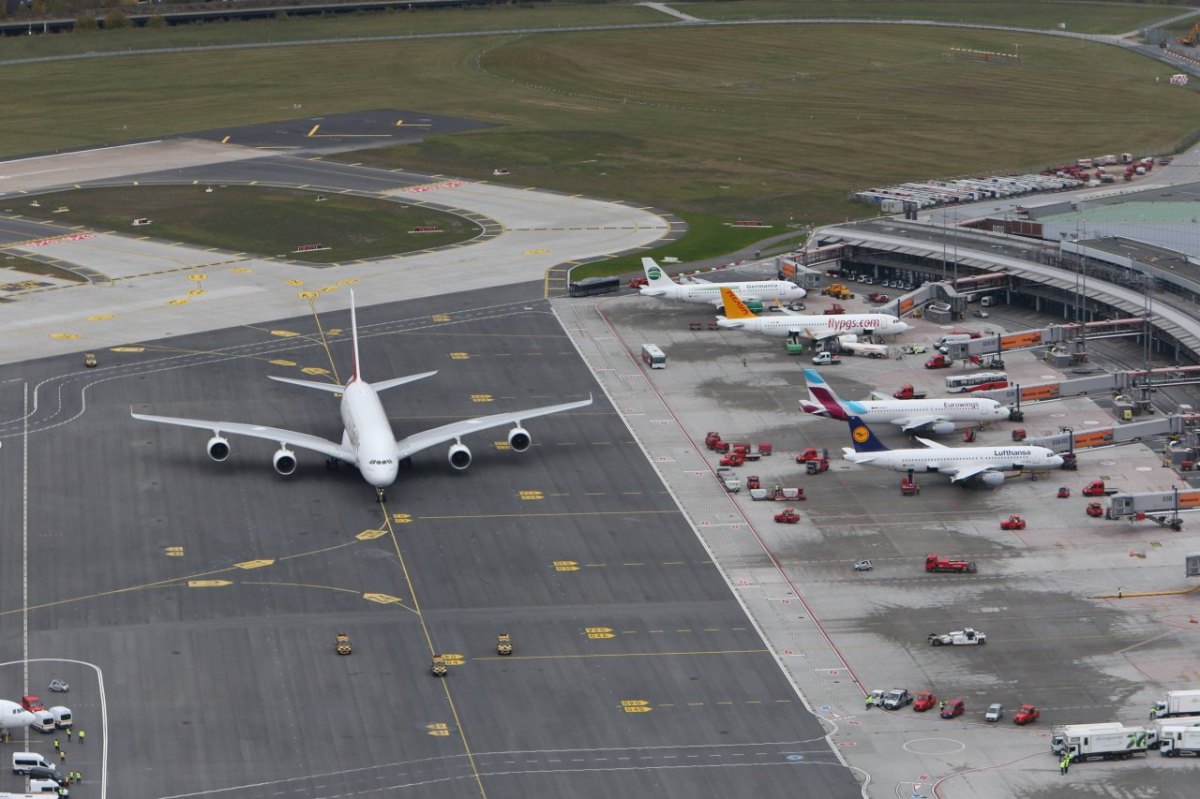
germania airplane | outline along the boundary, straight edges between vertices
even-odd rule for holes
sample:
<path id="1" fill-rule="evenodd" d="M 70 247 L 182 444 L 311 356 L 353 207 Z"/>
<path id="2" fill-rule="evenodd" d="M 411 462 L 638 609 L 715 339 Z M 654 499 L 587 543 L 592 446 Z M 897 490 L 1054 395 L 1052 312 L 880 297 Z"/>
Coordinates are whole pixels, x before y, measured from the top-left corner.
<path id="1" fill-rule="evenodd" d="M 297 469 L 296 455 L 289 447 L 309 450 L 356 467 L 364 479 L 375 488 L 381 502 L 385 496 L 385 489 L 396 481 L 400 463 L 419 452 L 442 443 L 453 442 L 448 451 L 449 464 L 456 470 L 466 470 L 472 461 L 471 450 L 460 440 L 467 434 L 513 424 L 507 438 L 510 449 L 519 452 L 527 451 L 532 442 L 531 435 L 523 426 L 523 420 L 578 409 L 592 404 L 592 399 L 486 416 L 454 422 L 414 434 L 397 441 L 379 397 L 379 392 L 432 376 L 438 372 L 432 371 L 371 383 L 365 382 L 361 376 L 354 298 L 351 293 L 351 312 L 354 370 L 346 386 L 270 375 L 273 380 L 340 395 L 340 413 L 344 429 L 341 443 L 298 432 L 252 424 L 145 415 L 131 412 L 132 418 L 156 423 L 211 430 L 213 435 L 207 444 L 208 455 L 215 461 L 223 462 L 230 456 L 230 445 L 224 434 L 241 435 L 278 442 L 279 446 L 273 457 L 274 471 L 286 477 Z"/>
<path id="2" fill-rule="evenodd" d="M 886 422 L 897 425 L 906 433 L 927 427 L 934 434 L 947 435 L 954 431 L 956 422 L 984 423 L 1009 418 L 1009 409 L 995 400 L 983 398 L 962 399 L 942 398 L 932 399 L 859 401 L 842 400 L 817 371 L 805 368 L 804 377 L 809 393 L 809 400 L 800 400 L 800 409 L 806 413 L 845 421 L 853 415 L 867 422 Z"/>
<path id="3" fill-rule="evenodd" d="M 894 316 L 876 313 L 865 314 L 825 315 L 817 316 L 811 315 L 755 316 L 735 293 L 723 286 L 720 290 L 724 304 L 725 316 L 717 319 L 718 326 L 727 329 L 739 329 L 771 336 L 785 336 L 793 340 L 804 338 L 819 340 L 847 334 L 864 335 L 893 335 L 902 333 L 909 329 L 909 325 Z"/>
<path id="4" fill-rule="evenodd" d="M 917 438 L 928 449 L 889 449 L 880 442 L 862 419 L 851 414 L 848 419 L 853 448 L 843 448 L 846 459 L 856 463 L 903 472 L 936 472 L 949 475 L 953 484 L 976 478 L 989 487 L 1000 486 L 1004 481 L 1006 471 L 1047 470 L 1061 467 L 1063 458 L 1045 447 L 1022 445 L 1010 446 L 950 448 L 923 438 Z"/>
<path id="5" fill-rule="evenodd" d="M 692 283 L 676 284 L 651 257 L 643 257 L 642 262 L 648 285 L 640 289 L 640 295 L 691 303 L 709 304 L 719 308 L 722 304 L 721 287 L 734 289 L 741 298 L 750 300 L 790 302 L 804 298 L 807 293 L 804 289 L 787 280 L 775 280 L 715 283 L 694 278 Z"/>

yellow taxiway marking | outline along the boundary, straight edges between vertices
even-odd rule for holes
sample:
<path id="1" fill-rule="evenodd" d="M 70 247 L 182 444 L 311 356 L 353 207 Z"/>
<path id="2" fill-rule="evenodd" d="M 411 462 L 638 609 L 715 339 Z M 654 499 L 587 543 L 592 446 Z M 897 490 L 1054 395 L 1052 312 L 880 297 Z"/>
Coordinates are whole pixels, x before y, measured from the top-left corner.
<path id="1" fill-rule="evenodd" d="M 679 510 L 652 510 L 632 512 L 625 510 L 617 511 L 589 511 L 536 513 L 532 512 L 501 514 L 496 513 L 428 516 L 418 517 L 423 520 L 451 520 L 513 518 L 551 517 L 581 517 L 619 515 L 672 515 L 677 514 Z"/>
<path id="2" fill-rule="evenodd" d="M 770 650 L 766 649 L 744 649 L 742 650 L 711 650 L 681 651 L 650 653 L 613 653 L 567 654 L 487 656 L 473 657 L 472 661 L 486 661 L 545 660 L 563 660 L 609 658 L 681 657 L 700 656 L 758 654 L 769 654 Z"/>
<path id="3" fill-rule="evenodd" d="M 337 367 L 334 358 L 330 349 L 327 334 L 321 324 L 320 316 L 317 312 L 315 298 L 309 298 L 308 300 L 317 328 L 321 345 L 325 351 L 329 361 L 331 371 L 333 376 L 333 380 L 336 384 L 341 385 L 341 381 L 338 375 Z M 330 287 L 331 290 L 336 287 Z"/>
<path id="4" fill-rule="evenodd" d="M 381 502 L 380 506 L 383 513 L 383 527 L 388 531 L 403 574 L 405 583 L 408 587 L 413 610 L 418 617 L 428 648 L 431 658 L 439 653 L 432 641 L 431 634 L 419 604 L 403 552 L 399 543 L 386 502 Z M 441 679 L 440 682 L 468 762 L 481 796 L 486 799 L 487 795 L 474 755 L 467 738 L 449 687 L 449 680 Z"/>

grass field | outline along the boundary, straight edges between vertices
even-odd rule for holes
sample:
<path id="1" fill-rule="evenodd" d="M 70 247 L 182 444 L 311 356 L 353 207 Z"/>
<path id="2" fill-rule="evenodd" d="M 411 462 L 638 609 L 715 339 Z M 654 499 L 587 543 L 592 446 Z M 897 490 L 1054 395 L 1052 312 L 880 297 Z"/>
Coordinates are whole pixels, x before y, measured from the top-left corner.
<path id="1" fill-rule="evenodd" d="M 0 252 L 0 268 L 16 270 L 29 275 L 45 275 L 72 282 L 85 282 L 84 278 L 74 273 L 50 263 Z M 12 275 L 4 275 L 0 281 L 21 282 L 22 278 L 14 281 Z"/>
<path id="2" fill-rule="evenodd" d="M 4 67 L 6 83 L 22 86 L 22 101 L 9 107 L 0 127 L 0 151 L 8 155 L 368 108 L 393 107 L 478 118 L 500 127 L 436 138 L 419 145 L 345 154 L 344 160 L 489 180 L 496 165 L 512 171 L 504 181 L 656 205 L 683 215 L 715 256 L 740 240 L 720 223 L 742 218 L 763 219 L 780 230 L 864 215 L 869 211 L 846 200 L 855 189 L 903 180 L 1028 170 L 1103 152 L 1165 153 L 1200 124 L 1200 96 L 1166 84 L 1171 68 L 1112 47 L 1071 39 L 986 30 L 842 25 L 757 25 L 585 32 L 296 47 L 124 57 Z M 1012 52 L 1019 46 L 1024 65 L 1017 67 L 948 58 L 950 48 Z M 900 2 L 885 4 L 898 12 L 950 4 Z M 818 6 L 801 3 L 733 3 L 729 8 Z M 1019 2 L 960 4 L 973 10 L 1022 7 Z M 1151 6 L 1101 6 L 1115 14 L 1152 10 Z M 600 14 L 609 6 L 566 9 L 574 13 Z M 1083 3 L 1041 4 L 1077 8 Z"/>
<path id="3" fill-rule="evenodd" d="M 64 192 L 39 197 L 40 207 L 22 207 L 22 215 L 201 245 L 317 263 L 329 263 L 414 251 L 463 241 L 480 233 L 480 227 L 457 216 L 405 204 L 332 194 L 320 203 L 313 192 L 230 186 L 208 193 L 196 186 L 138 186 Z M 329 249 L 293 254 L 298 245 L 318 244 Z M 424 226 L 440 227 L 441 233 L 412 233 L 413 229 Z M 151 218 L 151 226 L 132 228 L 133 218 Z M 50 211 L 64 204 L 71 210 L 61 215 Z"/>

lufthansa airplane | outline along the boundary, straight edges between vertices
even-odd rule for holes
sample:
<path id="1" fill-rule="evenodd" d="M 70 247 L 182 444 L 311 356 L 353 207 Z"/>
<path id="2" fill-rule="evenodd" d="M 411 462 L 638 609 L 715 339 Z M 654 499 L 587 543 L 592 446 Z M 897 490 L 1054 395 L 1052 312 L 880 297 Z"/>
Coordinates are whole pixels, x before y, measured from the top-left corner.
<path id="1" fill-rule="evenodd" d="M 851 462 L 903 472 L 937 472 L 950 476 L 952 483 L 959 483 L 975 478 L 991 488 L 1003 484 L 1006 471 L 1047 470 L 1062 467 L 1063 457 L 1044 447 L 1025 445 L 950 448 L 922 437 L 916 439 L 926 445 L 927 449 L 889 449 L 880 442 L 862 419 L 852 415 L 847 419 L 854 448 L 844 448 L 845 458 Z"/>
<path id="2" fill-rule="evenodd" d="M 309 434 L 252 424 L 145 415 L 131 412 L 133 419 L 213 431 L 207 446 L 208 455 L 215 461 L 224 461 L 230 456 L 230 445 L 224 434 L 242 435 L 276 442 L 280 445 L 273 457 L 274 470 L 285 477 L 295 472 L 298 460 L 290 447 L 313 451 L 356 467 L 366 481 L 375 488 L 381 502 L 385 496 L 385 489 L 396 481 L 400 463 L 418 452 L 443 443 L 453 442 L 448 451 L 449 464 L 458 471 L 467 469 L 472 459 L 471 451 L 461 440 L 465 435 L 511 424 L 507 439 L 510 449 L 525 452 L 532 443 L 531 433 L 523 427 L 523 420 L 579 409 L 592 404 L 592 399 L 497 414 L 454 422 L 411 435 L 397 441 L 379 397 L 379 392 L 432 376 L 436 370 L 372 383 L 365 382 L 361 376 L 354 298 L 351 293 L 351 312 L 354 370 L 346 386 L 270 375 L 273 380 L 340 395 L 340 414 L 345 429 L 340 443 Z"/>
<path id="3" fill-rule="evenodd" d="M 898 425 L 905 433 L 925 428 L 938 435 L 948 435 L 954 431 L 956 422 L 982 423 L 1009 419 L 1009 409 L 995 400 L 979 397 L 964 399 L 941 398 L 904 400 L 882 400 L 862 401 L 842 400 L 817 371 L 805 368 L 804 375 L 810 398 L 800 401 L 801 410 L 808 414 L 819 415 L 844 421 L 852 414 L 867 422 L 886 422 Z"/>

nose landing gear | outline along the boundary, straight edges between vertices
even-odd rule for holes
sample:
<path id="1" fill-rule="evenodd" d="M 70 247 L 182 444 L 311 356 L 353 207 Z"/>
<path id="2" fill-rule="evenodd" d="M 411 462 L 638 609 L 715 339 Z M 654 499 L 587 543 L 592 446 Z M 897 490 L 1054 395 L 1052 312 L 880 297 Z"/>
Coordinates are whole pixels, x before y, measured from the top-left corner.
<path id="1" fill-rule="evenodd" d="M 384 487 L 377 486 L 375 489 L 377 497 L 377 502 L 382 503 L 386 501 L 386 495 Z"/>

